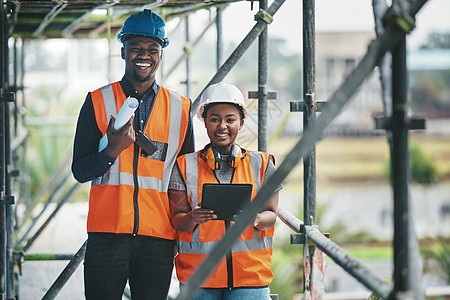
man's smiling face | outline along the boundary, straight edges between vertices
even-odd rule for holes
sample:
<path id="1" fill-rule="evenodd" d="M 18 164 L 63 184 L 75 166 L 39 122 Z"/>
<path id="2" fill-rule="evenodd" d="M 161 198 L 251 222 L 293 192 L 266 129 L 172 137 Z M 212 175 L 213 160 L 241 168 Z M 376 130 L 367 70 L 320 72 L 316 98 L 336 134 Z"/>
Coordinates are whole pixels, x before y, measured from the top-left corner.
<path id="1" fill-rule="evenodd" d="M 160 44 L 155 40 L 151 38 L 140 36 L 132 37 L 125 42 L 121 52 L 122 57 L 125 61 L 126 65 L 125 72 L 125 76 L 130 82 L 143 83 L 149 81 L 153 83 L 156 72 L 162 59 L 162 54 L 163 52 Z"/>

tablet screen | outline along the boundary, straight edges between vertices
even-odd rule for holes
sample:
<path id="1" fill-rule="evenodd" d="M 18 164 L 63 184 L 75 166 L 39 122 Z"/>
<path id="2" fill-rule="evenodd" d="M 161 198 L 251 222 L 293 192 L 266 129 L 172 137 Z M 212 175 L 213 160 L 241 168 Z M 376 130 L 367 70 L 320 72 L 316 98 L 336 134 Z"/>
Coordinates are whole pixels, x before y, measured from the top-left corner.
<path id="1" fill-rule="evenodd" d="M 201 206 L 213 210 L 218 217 L 216 220 L 234 220 L 239 212 L 251 201 L 252 185 L 250 184 L 212 184 L 208 183 L 203 185 L 202 190 L 202 199 Z"/>

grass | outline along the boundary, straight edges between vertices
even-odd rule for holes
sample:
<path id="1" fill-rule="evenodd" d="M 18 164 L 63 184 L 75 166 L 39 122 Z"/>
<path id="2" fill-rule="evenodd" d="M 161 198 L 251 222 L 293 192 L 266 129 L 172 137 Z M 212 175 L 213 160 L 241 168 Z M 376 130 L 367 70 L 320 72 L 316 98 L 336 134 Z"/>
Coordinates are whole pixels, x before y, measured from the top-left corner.
<path id="1" fill-rule="evenodd" d="M 392 259 L 393 255 L 393 251 L 392 247 L 384 246 L 368 246 L 363 244 L 359 246 L 348 246 L 344 249 L 350 256 L 359 260 L 385 259 Z"/>

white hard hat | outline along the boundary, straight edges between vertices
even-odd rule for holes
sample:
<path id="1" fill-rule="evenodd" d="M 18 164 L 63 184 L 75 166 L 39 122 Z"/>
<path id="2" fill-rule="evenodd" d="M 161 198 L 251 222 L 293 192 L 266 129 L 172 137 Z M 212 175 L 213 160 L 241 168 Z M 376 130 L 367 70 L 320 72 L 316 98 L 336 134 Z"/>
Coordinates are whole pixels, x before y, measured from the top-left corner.
<path id="1" fill-rule="evenodd" d="M 212 103 L 226 103 L 238 105 L 242 110 L 245 119 L 247 116 L 247 109 L 242 92 L 234 85 L 229 83 L 223 82 L 218 82 L 220 83 L 213 84 L 207 87 L 202 94 L 200 99 L 200 103 L 197 109 L 197 117 L 203 121 L 203 114 L 205 106 Z"/>

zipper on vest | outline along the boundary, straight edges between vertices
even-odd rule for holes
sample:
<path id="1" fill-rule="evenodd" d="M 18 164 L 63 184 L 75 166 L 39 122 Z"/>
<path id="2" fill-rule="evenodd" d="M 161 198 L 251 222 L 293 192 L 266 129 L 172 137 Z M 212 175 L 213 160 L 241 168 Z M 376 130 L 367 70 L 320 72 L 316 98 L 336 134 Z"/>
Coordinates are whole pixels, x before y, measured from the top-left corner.
<path id="1" fill-rule="evenodd" d="M 227 275 L 227 285 L 229 290 L 232 290 L 234 286 L 233 283 L 233 270 L 232 257 L 232 253 L 231 248 L 230 248 L 226 255 Z M 230 226 L 230 221 L 225 221 L 225 232 L 227 232 L 229 230 Z"/>
<path id="2" fill-rule="evenodd" d="M 133 168 L 133 178 L 134 186 L 133 199 L 134 215 L 133 236 L 136 236 L 138 232 L 139 228 L 139 214 L 138 195 L 139 189 L 137 172 L 139 155 L 139 147 L 136 145 L 134 145 L 134 149 Z"/>

